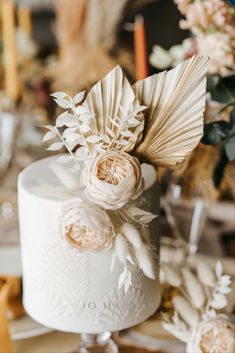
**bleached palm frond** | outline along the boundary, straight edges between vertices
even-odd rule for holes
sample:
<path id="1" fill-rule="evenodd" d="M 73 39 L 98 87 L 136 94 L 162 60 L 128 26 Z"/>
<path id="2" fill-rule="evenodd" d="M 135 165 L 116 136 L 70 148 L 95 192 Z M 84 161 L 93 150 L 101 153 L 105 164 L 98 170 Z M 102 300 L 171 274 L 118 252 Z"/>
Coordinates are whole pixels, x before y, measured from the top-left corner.
<path id="1" fill-rule="evenodd" d="M 105 77 L 92 87 L 81 107 L 90 112 L 92 117 L 89 123 L 90 130 L 88 134 L 99 136 L 101 148 L 105 150 L 112 150 L 131 151 L 143 132 L 144 118 L 142 112 L 146 107 L 141 105 L 136 97 L 132 88 L 119 66 L 117 66 L 111 71 Z"/>
<path id="2" fill-rule="evenodd" d="M 157 166 L 171 167 L 183 161 L 199 143 L 203 133 L 203 114 L 205 107 L 206 77 L 208 62 L 208 58 L 197 55 L 169 71 L 154 75 L 136 83 L 133 88 L 137 97 L 142 104 L 149 107 L 145 115 L 145 127 L 143 140 L 136 149 L 136 153 L 141 157 L 149 161 Z"/>

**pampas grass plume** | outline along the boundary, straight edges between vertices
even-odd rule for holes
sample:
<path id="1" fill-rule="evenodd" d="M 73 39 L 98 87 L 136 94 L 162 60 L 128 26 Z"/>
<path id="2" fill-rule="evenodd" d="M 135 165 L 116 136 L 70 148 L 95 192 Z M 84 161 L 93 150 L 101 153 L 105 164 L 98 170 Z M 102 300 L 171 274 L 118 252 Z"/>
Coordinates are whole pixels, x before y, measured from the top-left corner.
<path id="1" fill-rule="evenodd" d="M 125 238 L 122 234 L 118 233 L 116 236 L 115 241 L 115 248 L 118 258 L 121 263 L 125 263 L 128 255 L 128 244 Z"/>
<path id="2" fill-rule="evenodd" d="M 132 244 L 135 249 L 140 250 L 142 245 L 141 235 L 140 234 L 139 230 L 135 228 L 132 224 L 128 223 L 124 223 L 121 228 L 121 230 L 124 235 L 131 244 Z"/>
<path id="3" fill-rule="evenodd" d="M 195 310 L 187 300 L 181 296 L 177 296 L 173 297 L 173 302 L 175 309 L 179 314 L 181 317 L 188 325 L 193 326 L 197 321 L 199 316 L 197 310 Z"/>
<path id="4" fill-rule="evenodd" d="M 212 287 L 216 284 L 216 278 L 215 274 L 213 270 L 209 265 L 204 262 L 198 262 L 197 267 L 197 274 L 199 279 L 204 285 Z"/>
<path id="5" fill-rule="evenodd" d="M 161 269 L 163 272 L 165 282 L 166 282 L 172 286 L 175 287 L 179 287 L 181 283 L 181 277 L 179 272 L 178 272 L 173 268 L 166 264 L 161 263 Z"/>
<path id="6" fill-rule="evenodd" d="M 194 307 L 198 309 L 202 309 L 204 305 L 206 300 L 206 296 L 202 286 L 201 284 L 191 271 L 185 268 L 183 270 L 182 268 L 182 273 L 184 281 L 185 286 L 191 300 Z"/>
<path id="7" fill-rule="evenodd" d="M 142 245 L 141 249 L 136 249 L 136 258 L 138 262 L 138 264 L 140 268 L 146 276 L 154 280 L 155 279 L 155 275 L 154 270 L 152 259 L 149 248 L 147 245 Z"/>

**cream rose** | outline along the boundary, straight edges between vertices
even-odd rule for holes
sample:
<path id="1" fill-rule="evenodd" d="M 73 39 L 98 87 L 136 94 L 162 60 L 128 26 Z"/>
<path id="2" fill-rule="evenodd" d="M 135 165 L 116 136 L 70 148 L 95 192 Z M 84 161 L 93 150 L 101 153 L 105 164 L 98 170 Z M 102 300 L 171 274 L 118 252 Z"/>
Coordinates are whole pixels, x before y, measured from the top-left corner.
<path id="1" fill-rule="evenodd" d="M 139 162 L 137 158 L 131 156 L 124 152 L 120 152 L 108 151 L 98 156 L 89 162 L 83 172 L 83 181 L 86 188 L 85 193 L 88 199 L 106 209 L 118 209 L 124 206 L 129 200 L 137 198 L 143 190 L 144 183 Z"/>
<path id="2" fill-rule="evenodd" d="M 114 231 L 112 223 L 107 213 L 101 209 L 94 205 L 88 204 L 86 202 L 78 200 L 70 203 L 66 203 L 63 208 L 62 221 L 62 232 L 71 245 L 75 247 L 81 251 L 88 251 L 88 252 L 105 250 L 111 246 L 114 235 Z"/>
<path id="3" fill-rule="evenodd" d="M 193 334 L 190 342 L 187 347 L 187 352 L 190 353 L 194 352 L 197 353 L 235 353 L 235 327 L 230 323 L 224 319 L 218 318 L 213 319 L 207 320 L 200 323 L 197 328 Z"/>

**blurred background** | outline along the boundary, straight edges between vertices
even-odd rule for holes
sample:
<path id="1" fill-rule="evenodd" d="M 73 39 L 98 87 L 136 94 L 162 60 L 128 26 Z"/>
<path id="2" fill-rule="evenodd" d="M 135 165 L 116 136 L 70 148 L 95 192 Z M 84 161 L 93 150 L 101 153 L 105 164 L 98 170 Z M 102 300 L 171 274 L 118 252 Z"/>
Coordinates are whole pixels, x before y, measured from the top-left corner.
<path id="1" fill-rule="evenodd" d="M 83 90 L 88 90 L 117 64 L 121 66 L 131 83 L 137 80 L 173 67 L 196 53 L 210 56 L 207 90 L 207 105 L 205 115 L 204 135 L 200 144 L 182 166 L 172 171 L 159 168 L 157 173 L 161 192 L 161 231 L 163 247 L 184 247 L 186 256 L 192 256 L 192 261 L 201 256 L 213 262 L 216 257 L 222 259 L 229 272 L 235 275 L 234 265 L 235 253 L 235 158 L 235 13 L 233 1 L 212 0 L 57 0 L 0 0 L 0 275 L 10 274 L 16 276 L 21 276 L 17 211 L 17 175 L 22 169 L 35 160 L 49 155 L 46 143 L 42 144 L 42 138 L 45 132 L 44 125 L 53 124 L 59 111 L 49 94 L 55 91 L 64 91 L 72 95 Z M 18 332 L 25 332 L 25 327 L 15 325 L 11 330 Z"/>

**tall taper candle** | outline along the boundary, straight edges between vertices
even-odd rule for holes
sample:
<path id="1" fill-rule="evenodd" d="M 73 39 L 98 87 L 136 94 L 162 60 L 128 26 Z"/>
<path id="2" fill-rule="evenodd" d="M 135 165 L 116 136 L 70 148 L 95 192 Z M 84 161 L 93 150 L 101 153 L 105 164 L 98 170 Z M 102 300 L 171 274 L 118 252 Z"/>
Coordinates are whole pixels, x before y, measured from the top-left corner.
<path id="1" fill-rule="evenodd" d="M 31 36 L 32 32 L 32 28 L 31 13 L 30 8 L 26 6 L 22 5 L 20 5 L 18 9 L 18 24 L 20 29 L 24 31 L 29 35 Z"/>
<path id="2" fill-rule="evenodd" d="M 142 16 L 138 15 L 135 20 L 134 29 L 134 46 L 135 66 L 135 70 L 136 80 L 140 80 L 146 78 L 148 75 L 148 69 L 147 50 L 146 37 L 144 24 L 144 20 Z"/>
<path id="3" fill-rule="evenodd" d="M 6 93 L 12 100 L 17 101 L 20 95 L 19 78 L 18 74 L 17 59 L 16 37 L 15 26 L 15 18 L 14 5 L 12 0 L 2 0 L 2 15 L 3 37 L 3 45 L 4 59 L 5 81 L 5 85 Z"/>

